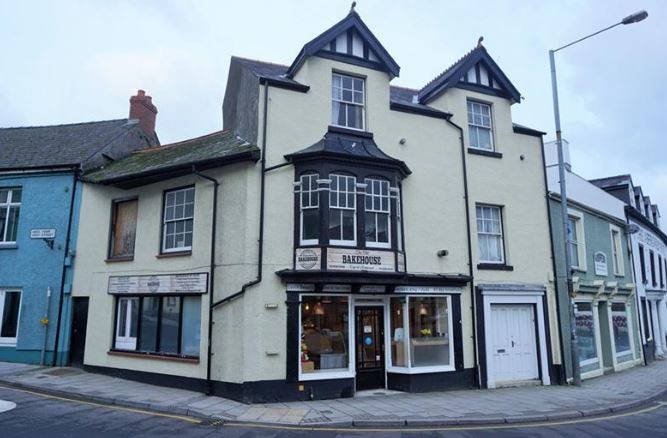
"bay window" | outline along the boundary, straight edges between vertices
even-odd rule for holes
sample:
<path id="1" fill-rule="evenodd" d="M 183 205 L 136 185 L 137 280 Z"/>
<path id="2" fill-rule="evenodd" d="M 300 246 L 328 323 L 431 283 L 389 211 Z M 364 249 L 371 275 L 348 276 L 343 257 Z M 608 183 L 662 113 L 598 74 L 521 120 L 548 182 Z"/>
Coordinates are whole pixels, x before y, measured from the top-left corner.
<path id="1" fill-rule="evenodd" d="M 329 240 L 330 244 L 352 246 L 356 245 L 356 178 L 352 176 L 335 174 L 330 175 L 331 182 L 329 196 Z"/>
<path id="2" fill-rule="evenodd" d="M 300 245 L 319 244 L 319 228 L 320 224 L 319 215 L 319 207 L 318 174 L 307 174 L 300 177 L 299 203 L 300 203 Z"/>
<path id="3" fill-rule="evenodd" d="M 429 371 L 435 369 L 454 369 L 453 354 L 452 320 L 450 316 L 451 300 L 450 296 L 410 296 L 408 297 L 391 297 L 389 307 L 390 313 L 391 366 L 401 368 L 407 368 L 414 371 Z"/>
<path id="4" fill-rule="evenodd" d="M 365 102 L 364 79 L 356 77 L 334 73 L 332 77 L 332 124 L 338 126 L 361 130 L 364 130 L 364 106 Z"/>
<path id="5" fill-rule="evenodd" d="M 390 205 L 389 182 L 385 180 L 373 179 L 368 178 L 364 180 L 366 185 L 365 200 L 365 229 L 366 245 L 369 247 L 390 248 Z"/>
<path id="6" fill-rule="evenodd" d="M 16 345 L 18 329 L 20 311 L 21 295 L 21 291 L 17 290 L 0 290 L 0 345 Z"/>
<path id="7" fill-rule="evenodd" d="M 19 215 L 22 195 L 22 188 L 0 188 L 0 244 L 12 244 L 16 242 Z"/>
<path id="8" fill-rule="evenodd" d="M 315 296 L 305 295 L 301 297 L 300 316 L 300 371 L 302 375 L 341 372 L 348 372 L 350 368 L 350 334 L 349 329 L 350 299 L 346 296 Z"/>
<path id="9" fill-rule="evenodd" d="M 197 296 L 163 295 L 154 296 L 119 297 L 117 300 L 116 327 L 114 343 L 114 349 L 118 350 L 174 356 L 199 358 L 201 315 L 201 298 Z"/>

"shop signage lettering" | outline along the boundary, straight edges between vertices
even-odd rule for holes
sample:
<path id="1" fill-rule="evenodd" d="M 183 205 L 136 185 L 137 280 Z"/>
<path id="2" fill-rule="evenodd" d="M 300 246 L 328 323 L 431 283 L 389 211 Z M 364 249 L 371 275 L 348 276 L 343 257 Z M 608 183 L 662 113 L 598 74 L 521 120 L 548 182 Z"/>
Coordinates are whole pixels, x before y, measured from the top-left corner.
<path id="1" fill-rule="evenodd" d="M 335 248 L 327 248 L 327 269 L 334 271 L 363 271 L 386 272 L 395 272 L 395 256 L 394 252 Z"/>
<path id="2" fill-rule="evenodd" d="M 286 289 L 287 287 L 287 291 L 296 292 L 310 292 L 315 291 L 315 285 L 313 284 L 292 283 L 288 283 Z"/>
<path id="3" fill-rule="evenodd" d="M 360 294 L 361 293 L 384 293 L 386 292 L 386 288 L 385 286 L 375 285 L 361 285 L 359 289 Z"/>
<path id="4" fill-rule="evenodd" d="M 324 291 L 322 292 L 340 292 L 347 293 L 351 292 L 351 286 L 349 285 L 332 284 L 328 284 L 323 286 L 322 290 Z"/>
<path id="5" fill-rule="evenodd" d="M 113 276 L 109 277 L 108 288 L 108 293 L 116 295 L 137 294 L 207 294 L 208 282 L 208 273 L 194 273 L 192 274 L 141 275 L 139 276 Z"/>
<path id="6" fill-rule="evenodd" d="M 408 294 L 412 293 L 417 294 L 459 294 L 462 292 L 461 288 L 455 287 L 445 287 L 423 286 L 397 286 L 394 290 L 395 293 L 404 293 Z"/>
<path id="7" fill-rule="evenodd" d="M 296 248 L 295 266 L 296 270 L 319 270 L 321 265 L 321 248 Z"/>
<path id="8" fill-rule="evenodd" d="M 602 252 L 596 252 L 594 256 L 595 274 L 599 276 L 607 276 L 608 274 L 607 263 L 607 259 L 606 255 Z"/>

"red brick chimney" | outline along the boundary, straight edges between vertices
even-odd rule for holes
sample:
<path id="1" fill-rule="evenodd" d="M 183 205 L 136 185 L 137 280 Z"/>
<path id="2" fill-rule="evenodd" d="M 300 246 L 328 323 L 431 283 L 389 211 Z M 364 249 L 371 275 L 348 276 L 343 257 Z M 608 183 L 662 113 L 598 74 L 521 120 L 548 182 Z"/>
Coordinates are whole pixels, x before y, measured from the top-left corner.
<path id="1" fill-rule="evenodd" d="M 136 96 L 131 96 L 130 101 L 130 107 L 129 118 L 138 120 L 141 127 L 147 134 L 151 135 L 155 133 L 156 115 L 158 111 L 156 106 L 152 104 L 152 97 L 146 95 L 144 90 L 139 89 Z"/>

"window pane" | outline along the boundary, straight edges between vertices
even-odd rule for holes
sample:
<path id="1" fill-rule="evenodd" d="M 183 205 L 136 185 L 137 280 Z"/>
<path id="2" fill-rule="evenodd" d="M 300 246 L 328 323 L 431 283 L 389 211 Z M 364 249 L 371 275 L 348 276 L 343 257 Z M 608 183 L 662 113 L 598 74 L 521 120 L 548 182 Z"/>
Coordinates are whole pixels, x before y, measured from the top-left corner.
<path id="1" fill-rule="evenodd" d="M 617 355 L 631 351 L 630 350 L 630 340 L 626 308 L 624 303 L 612 303 L 612 316 L 615 346 Z"/>
<path id="2" fill-rule="evenodd" d="M 376 213 L 370 213 L 366 212 L 365 215 L 365 236 L 367 242 L 377 242 L 376 231 Z"/>
<path id="3" fill-rule="evenodd" d="M 16 338 L 17 332 L 20 301 L 20 292 L 16 291 L 9 292 L 8 291 L 4 293 L 4 308 L 2 318 L 2 322 L 0 330 L 0 337 L 7 338 Z"/>
<path id="4" fill-rule="evenodd" d="M 153 352 L 157 351 L 157 333 L 159 313 L 159 297 L 145 297 L 143 300 L 143 305 L 141 315 L 141 336 L 139 340 L 139 350 Z"/>
<path id="5" fill-rule="evenodd" d="M 341 210 L 335 209 L 330 209 L 329 220 L 329 239 L 336 240 L 341 240 L 342 236 L 341 227 Z"/>
<path id="6" fill-rule="evenodd" d="M 349 368 L 349 327 L 348 323 L 349 315 L 348 298 L 337 296 L 302 296 L 301 321 L 302 336 L 300 346 L 301 353 L 300 360 L 302 373 L 315 372 L 324 372 Z"/>
<path id="7" fill-rule="evenodd" d="M 160 325 L 160 345 L 159 352 L 166 353 L 176 354 L 178 351 L 178 335 L 179 323 L 180 301 L 180 297 L 169 297 L 163 297 L 162 311 Z"/>
<path id="8" fill-rule="evenodd" d="M 6 242 L 16 242 L 18 224 L 19 212 L 20 208 L 18 206 L 14 206 L 9 208 L 9 214 L 8 218 L 7 227 Z"/>
<path id="9" fill-rule="evenodd" d="M 201 301 L 200 297 L 184 297 L 183 300 L 182 334 L 181 349 L 181 354 L 189 356 L 199 356 L 200 348 L 201 311 L 200 306 Z"/>
<path id="10" fill-rule="evenodd" d="M 409 302 L 411 367 L 446 365 L 450 365 L 449 344 L 450 339 L 448 325 L 447 297 L 410 297 Z"/>
<path id="11" fill-rule="evenodd" d="M 186 193 L 185 201 L 188 203 L 194 203 L 194 188 L 191 188 L 187 189 L 185 193 Z"/>
<path id="12" fill-rule="evenodd" d="M 389 215 L 385 214 L 377 214 L 377 241 L 383 243 L 389 243 Z"/>
<path id="13" fill-rule="evenodd" d="M 117 336 L 121 337 L 125 337 L 126 333 L 128 305 L 128 300 L 122 297 L 119 302 L 117 333 Z"/>
<path id="14" fill-rule="evenodd" d="M 354 105 L 348 105 L 348 122 L 347 126 L 357 129 L 363 129 L 363 123 L 362 119 L 363 117 L 363 112 L 362 107 Z"/>
<path id="15" fill-rule="evenodd" d="M 350 210 L 343 210 L 343 240 L 347 240 L 349 241 L 354 240 L 354 212 Z"/>
<path id="16" fill-rule="evenodd" d="M 404 319 L 405 305 L 407 298 L 403 297 L 392 297 L 390 301 L 391 341 L 391 362 L 393 366 L 407 367 L 407 338 L 404 325 Z"/>
<path id="17" fill-rule="evenodd" d="M 115 215 L 112 233 L 112 242 L 111 257 L 124 256 L 132 256 L 134 253 L 136 232 L 136 228 L 138 201 L 133 199 L 132 201 L 120 202 L 115 204 Z"/>
<path id="18" fill-rule="evenodd" d="M 577 303 L 576 326 L 576 332 L 578 340 L 579 359 L 582 361 L 597 358 L 597 351 L 594 330 L 594 322 L 593 318 L 592 307 L 590 303 Z"/>
<path id="19" fill-rule="evenodd" d="M 4 190 L 0 190 L 0 203 L 7 203 L 8 199 L 9 191 L 8 189 L 2 189 Z"/>
<path id="20" fill-rule="evenodd" d="M 477 133 L 478 131 L 478 147 L 484 149 L 492 149 L 491 140 L 491 133 L 489 129 L 482 128 L 478 128 Z"/>
<path id="21" fill-rule="evenodd" d="M 303 232 L 302 239 L 308 240 L 317 239 L 319 238 L 319 210 L 315 208 L 303 210 Z"/>

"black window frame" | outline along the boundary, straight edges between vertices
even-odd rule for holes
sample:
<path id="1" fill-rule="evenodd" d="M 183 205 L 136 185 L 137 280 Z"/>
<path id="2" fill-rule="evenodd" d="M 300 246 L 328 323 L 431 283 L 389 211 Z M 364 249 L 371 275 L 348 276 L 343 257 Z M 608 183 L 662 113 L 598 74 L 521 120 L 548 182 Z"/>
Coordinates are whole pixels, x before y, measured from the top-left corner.
<path id="1" fill-rule="evenodd" d="M 114 352 L 142 355 L 189 359 L 200 359 L 202 354 L 201 349 L 198 356 L 181 354 L 183 329 L 183 302 L 186 297 L 196 297 L 200 299 L 200 313 L 203 303 L 202 294 L 124 294 L 115 296 L 114 303 L 113 333 L 110 350 Z M 134 350 L 118 348 L 116 348 L 117 332 L 119 313 L 119 300 L 125 298 L 138 298 L 138 307 L 136 325 L 136 345 Z M 168 353 L 160 351 L 163 304 L 165 298 L 179 298 L 179 314 L 178 318 L 179 322 L 177 338 L 177 353 Z M 143 350 L 139 349 L 142 331 L 141 322 L 145 298 L 159 298 L 157 315 L 155 345 L 154 350 Z M 201 315 L 200 318 L 200 338 L 202 333 L 201 330 Z"/>
<path id="2" fill-rule="evenodd" d="M 137 224 L 135 221 L 135 239 L 133 251 L 131 255 L 115 256 L 112 254 L 113 248 L 115 225 L 117 210 L 119 204 L 135 201 L 137 202 L 137 221 L 138 219 L 138 208 L 139 196 L 131 196 L 129 197 L 119 198 L 111 200 L 111 208 L 109 226 L 107 253 L 107 260 L 112 261 L 130 261 L 134 259 L 136 248 L 136 228 Z"/>

